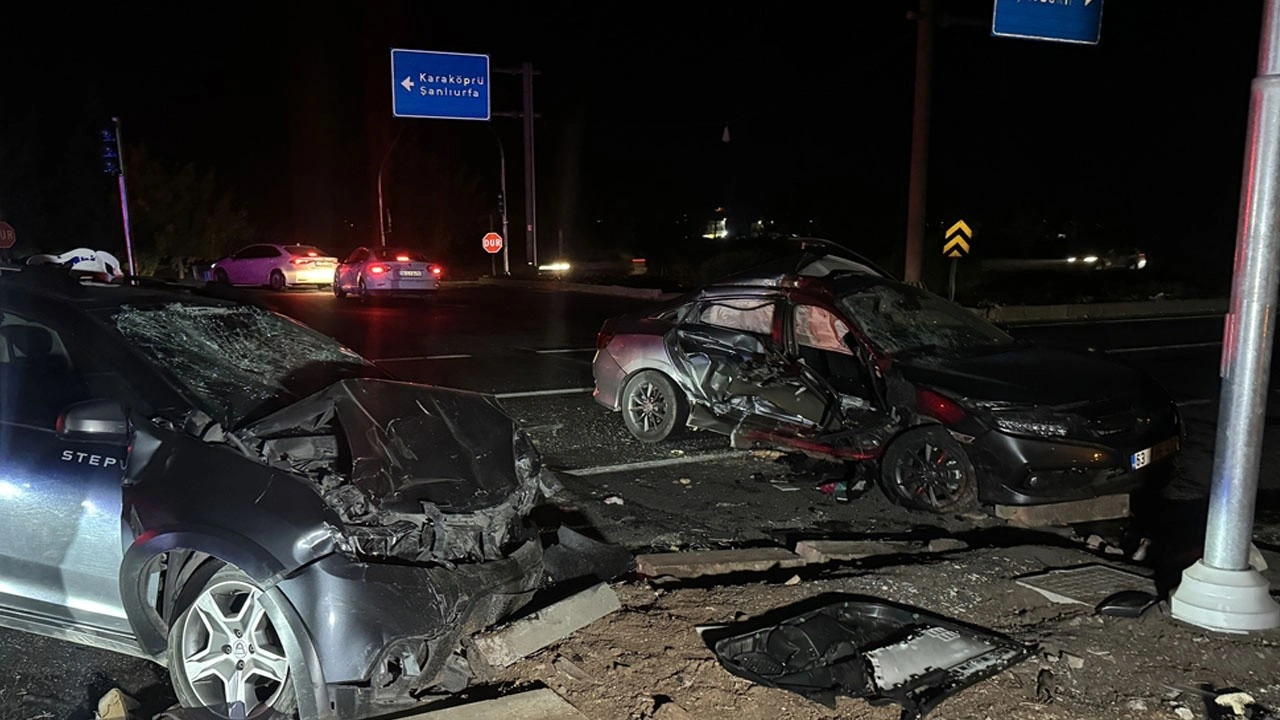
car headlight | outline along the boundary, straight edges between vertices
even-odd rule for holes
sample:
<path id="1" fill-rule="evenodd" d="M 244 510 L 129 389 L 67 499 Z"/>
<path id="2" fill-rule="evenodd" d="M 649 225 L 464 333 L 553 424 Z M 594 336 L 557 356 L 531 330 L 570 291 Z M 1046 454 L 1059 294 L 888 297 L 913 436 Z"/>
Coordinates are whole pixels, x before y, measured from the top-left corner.
<path id="1" fill-rule="evenodd" d="M 998 413 L 993 416 L 994 422 L 999 429 L 1015 434 L 1042 437 L 1066 437 L 1070 431 L 1070 423 L 1065 419 L 1037 413 Z"/>

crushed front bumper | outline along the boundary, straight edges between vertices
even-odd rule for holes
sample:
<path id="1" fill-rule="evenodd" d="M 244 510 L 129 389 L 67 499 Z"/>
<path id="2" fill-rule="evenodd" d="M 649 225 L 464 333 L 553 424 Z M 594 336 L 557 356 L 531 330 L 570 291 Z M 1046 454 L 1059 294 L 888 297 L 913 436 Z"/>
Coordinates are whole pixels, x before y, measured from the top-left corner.
<path id="1" fill-rule="evenodd" d="M 968 448 L 971 458 L 979 470 L 979 498 L 985 504 L 1012 505 L 1035 505 L 1088 499 L 1106 495 L 1131 493 L 1163 480 L 1180 441 L 1178 427 L 1172 426 L 1132 439 L 1117 447 L 1113 447 L 1064 439 L 1042 439 L 1017 436 L 998 431 L 990 431 L 976 438 Z M 1147 464 L 1135 467 L 1134 455 L 1158 447 L 1154 460 L 1148 455 Z"/>
<path id="2" fill-rule="evenodd" d="M 504 559 L 482 563 L 427 567 L 390 563 L 362 563 L 334 554 L 319 561 L 278 585 L 305 624 L 322 670 L 330 705 L 336 717 L 362 717 L 388 712 L 419 703 L 422 695 L 460 689 L 457 684 L 466 680 L 466 665 L 457 654 L 463 639 L 482 630 L 526 604 L 543 579 L 541 544 L 535 535 Z"/>

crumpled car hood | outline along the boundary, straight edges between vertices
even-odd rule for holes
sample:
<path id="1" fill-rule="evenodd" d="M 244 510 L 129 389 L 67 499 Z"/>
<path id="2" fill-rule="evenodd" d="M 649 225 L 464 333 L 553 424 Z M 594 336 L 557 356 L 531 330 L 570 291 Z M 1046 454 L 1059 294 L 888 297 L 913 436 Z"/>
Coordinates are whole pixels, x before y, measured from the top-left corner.
<path id="1" fill-rule="evenodd" d="M 905 378 L 912 382 L 937 388 L 962 397 L 1007 401 L 1020 404 L 1057 405 L 1109 397 L 1132 398 L 1149 391 L 1150 380 L 1136 370 L 1099 355 L 1037 347 L 1029 347 L 967 357 L 924 356 L 903 361 L 899 365 Z"/>
<path id="2" fill-rule="evenodd" d="M 349 465 L 347 479 L 378 511 L 418 513 L 427 502 L 445 513 L 468 513 L 506 503 L 521 486 L 513 444 L 515 424 L 488 396 L 381 379 L 350 379 L 339 382 L 235 433 L 250 446 L 269 437 L 273 452 L 287 461 L 290 451 L 288 439 L 315 434 L 334 423 L 342 430 L 332 451 L 339 467 Z"/>

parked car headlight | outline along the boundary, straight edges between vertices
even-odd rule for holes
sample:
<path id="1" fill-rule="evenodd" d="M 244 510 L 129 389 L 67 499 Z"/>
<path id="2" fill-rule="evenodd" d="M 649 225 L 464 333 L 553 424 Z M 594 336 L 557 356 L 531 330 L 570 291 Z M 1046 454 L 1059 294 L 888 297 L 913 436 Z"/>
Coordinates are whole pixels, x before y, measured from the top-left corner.
<path id="1" fill-rule="evenodd" d="M 1034 412 L 1020 413 L 1010 413 L 1006 412 L 992 415 L 997 428 L 1011 433 L 1041 437 L 1066 437 L 1070 432 L 1070 424 L 1067 419 Z"/>

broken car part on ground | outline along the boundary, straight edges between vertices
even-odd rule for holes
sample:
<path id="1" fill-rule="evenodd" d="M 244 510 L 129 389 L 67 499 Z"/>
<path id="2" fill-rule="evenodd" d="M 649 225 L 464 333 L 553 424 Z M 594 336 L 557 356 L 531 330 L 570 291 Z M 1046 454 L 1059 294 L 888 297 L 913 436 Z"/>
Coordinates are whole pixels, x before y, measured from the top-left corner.
<path id="1" fill-rule="evenodd" d="M 902 720 L 918 720 L 947 698 L 1026 659 L 1034 650 L 993 632 L 961 623 L 918 609 L 864 597 L 818 598 L 793 608 L 776 611 L 770 616 L 792 614 L 777 622 L 758 621 L 750 624 L 763 627 L 714 639 L 714 651 L 725 668 L 736 675 L 758 683 L 795 692 L 834 708 L 836 695 L 864 698 L 873 704 L 896 703 L 902 707 Z M 733 626 L 717 629 L 717 634 L 733 632 Z"/>

